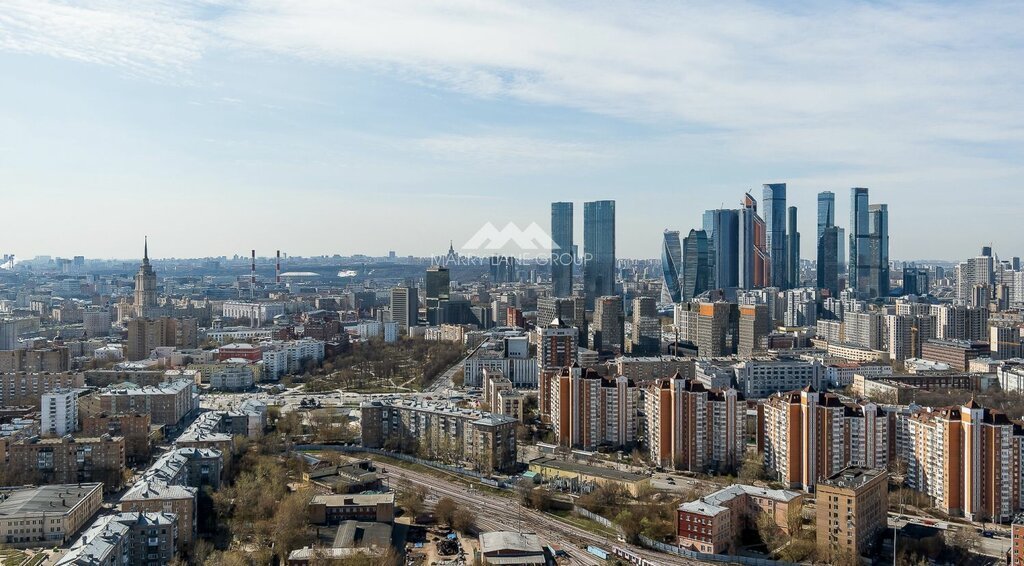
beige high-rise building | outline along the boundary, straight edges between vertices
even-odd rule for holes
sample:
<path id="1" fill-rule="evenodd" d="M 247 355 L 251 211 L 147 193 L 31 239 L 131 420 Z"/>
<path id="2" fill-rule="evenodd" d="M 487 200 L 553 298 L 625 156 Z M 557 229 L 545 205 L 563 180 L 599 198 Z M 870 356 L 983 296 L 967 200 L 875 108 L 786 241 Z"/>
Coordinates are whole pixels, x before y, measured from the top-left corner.
<path id="1" fill-rule="evenodd" d="M 600 445 L 629 446 L 637 443 L 639 390 L 634 382 L 623 376 L 607 377 L 590 368 L 585 369 L 574 363 L 572 366 L 562 369 L 557 377 L 549 381 L 550 419 L 558 444 L 590 450 Z"/>
<path id="2" fill-rule="evenodd" d="M 593 326 L 594 342 L 591 346 L 595 350 L 623 353 L 625 340 L 624 329 L 624 314 L 622 296 L 600 296 L 595 302 Z"/>
<path id="3" fill-rule="evenodd" d="M 695 472 L 717 471 L 722 472 L 736 470 L 742 461 L 746 443 L 745 404 L 735 389 L 708 389 L 700 382 L 677 373 L 675 376 L 658 380 L 647 389 L 645 410 L 648 448 L 651 460 L 662 466 Z"/>
<path id="4" fill-rule="evenodd" d="M 729 326 L 730 303 L 718 301 L 713 303 L 707 302 L 699 303 L 696 320 L 697 325 L 696 342 L 699 356 L 704 358 L 725 356 L 732 352 L 726 341 L 726 336 Z"/>
<path id="5" fill-rule="evenodd" d="M 739 305 L 739 340 L 737 354 L 742 358 L 750 358 L 757 354 L 765 351 L 764 340 L 771 331 L 771 322 L 767 305 L 763 304 L 755 305 Z"/>
<path id="6" fill-rule="evenodd" d="M 148 358 L 153 349 L 159 347 L 174 347 L 180 349 L 196 348 L 198 344 L 198 321 L 193 318 L 181 318 L 161 317 L 157 319 L 136 318 L 129 321 L 127 325 L 128 329 L 127 358 L 132 361 Z"/>
<path id="7" fill-rule="evenodd" d="M 157 281 L 155 273 L 149 261 L 148 254 L 148 237 L 144 245 L 144 255 L 143 260 L 135 277 L 134 302 L 135 317 L 147 317 L 152 316 L 157 309 Z"/>
<path id="8" fill-rule="evenodd" d="M 843 402 L 835 394 L 818 392 L 809 386 L 801 390 L 775 394 L 760 406 L 758 450 L 764 452 L 765 468 L 787 486 L 812 491 L 817 482 L 851 465 L 883 469 L 888 463 L 889 432 L 888 417 L 873 403 L 860 404 Z"/>
<path id="9" fill-rule="evenodd" d="M 818 482 L 816 496 L 816 521 L 817 543 L 820 548 L 828 548 L 834 553 L 847 553 L 852 556 L 858 556 L 869 552 L 880 532 L 887 528 L 888 496 L 887 473 L 883 470 L 858 467 L 848 467 Z"/>

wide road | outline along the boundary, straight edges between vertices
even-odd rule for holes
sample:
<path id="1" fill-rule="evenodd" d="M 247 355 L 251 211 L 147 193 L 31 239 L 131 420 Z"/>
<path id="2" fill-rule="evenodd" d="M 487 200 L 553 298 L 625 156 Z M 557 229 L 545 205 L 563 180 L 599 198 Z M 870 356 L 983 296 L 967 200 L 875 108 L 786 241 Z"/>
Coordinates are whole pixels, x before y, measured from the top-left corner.
<path id="1" fill-rule="evenodd" d="M 385 464 L 389 476 L 427 487 L 430 492 L 436 495 L 449 497 L 465 508 L 475 512 L 477 525 L 482 531 L 507 530 L 517 531 L 521 526 L 524 531 L 537 533 L 543 542 L 562 548 L 570 554 L 570 563 L 585 566 L 599 566 L 606 563 L 602 560 L 589 554 L 578 543 L 594 545 L 610 552 L 612 546 L 624 547 L 658 564 L 673 565 L 691 565 L 699 562 L 664 553 L 656 552 L 608 539 L 535 510 L 523 507 L 515 500 L 475 490 L 430 474 L 412 471 L 395 465 Z"/>

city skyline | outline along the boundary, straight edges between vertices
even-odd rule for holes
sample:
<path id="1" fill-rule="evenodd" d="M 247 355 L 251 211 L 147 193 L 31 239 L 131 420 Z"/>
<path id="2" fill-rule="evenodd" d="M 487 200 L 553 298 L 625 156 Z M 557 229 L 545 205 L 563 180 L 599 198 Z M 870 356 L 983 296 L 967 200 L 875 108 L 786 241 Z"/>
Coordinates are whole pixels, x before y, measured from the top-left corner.
<path id="1" fill-rule="evenodd" d="M 155 257 L 202 257 L 218 241 L 216 256 L 254 248 L 290 250 L 294 254 L 429 254 L 468 237 L 483 221 L 545 224 L 549 201 L 617 200 L 618 257 L 658 257 L 662 230 L 699 228 L 702 210 L 733 206 L 762 183 L 787 182 L 789 203 L 801 209 L 799 232 L 814 235 L 816 193 L 866 186 L 892 211 L 892 258 L 953 260 L 971 255 L 980 241 L 1004 250 L 1024 238 L 1014 191 L 1022 175 L 1019 101 L 1022 7 L 1001 4 L 804 6 L 801 12 L 770 5 L 601 7 L 580 15 L 560 5 L 463 4 L 435 7 L 407 4 L 359 6 L 210 3 L 61 4 L 41 2 L 8 2 L 0 18 L 0 62 L 8 72 L 0 97 L 0 185 L 5 186 L 3 253 L 135 258 L 134 244 L 111 219 L 111 203 L 129 196 L 135 217 L 163 216 L 176 222 L 151 222 L 147 232 L 163 244 Z M 985 216 L 985 233 L 962 234 L 933 228 Z M 262 230 L 281 221 L 281 210 L 302 221 L 303 231 Z M 421 218 L 444 218 L 444 230 L 416 230 Z M 76 237 L 40 228 L 45 223 L 64 226 Z M 196 207 L 222 211 L 212 223 Z M 838 199 L 836 218 L 847 218 L 845 199 Z M 393 227 L 380 229 L 383 210 Z"/>

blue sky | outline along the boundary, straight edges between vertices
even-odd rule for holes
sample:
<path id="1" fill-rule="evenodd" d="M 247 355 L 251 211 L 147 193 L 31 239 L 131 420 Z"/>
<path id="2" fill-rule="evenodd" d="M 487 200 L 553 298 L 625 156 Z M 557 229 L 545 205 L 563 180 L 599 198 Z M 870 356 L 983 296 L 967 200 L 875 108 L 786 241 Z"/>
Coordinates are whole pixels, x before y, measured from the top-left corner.
<path id="1" fill-rule="evenodd" d="M 872 201 L 889 203 L 893 258 L 961 259 L 991 241 L 1002 256 L 1024 255 L 1021 188 L 1024 171 L 1024 5 L 1005 3 L 740 3 L 697 5 L 674 3 L 341 2 L 322 0 L 67 2 L 8 0 L 0 9 L 0 249 L 26 258 L 37 254 L 135 257 L 143 233 L 148 233 L 155 256 L 199 256 L 283 250 L 293 254 L 352 253 L 429 255 L 465 241 L 485 222 L 547 225 L 551 200 L 617 200 L 619 256 L 656 257 L 662 230 L 698 227 L 703 209 L 737 204 L 746 190 L 758 198 L 762 182 L 789 182 L 790 203 L 800 207 L 803 257 L 812 258 L 816 192 L 835 191 L 840 226 L 847 223 L 849 186 L 868 186 Z"/>

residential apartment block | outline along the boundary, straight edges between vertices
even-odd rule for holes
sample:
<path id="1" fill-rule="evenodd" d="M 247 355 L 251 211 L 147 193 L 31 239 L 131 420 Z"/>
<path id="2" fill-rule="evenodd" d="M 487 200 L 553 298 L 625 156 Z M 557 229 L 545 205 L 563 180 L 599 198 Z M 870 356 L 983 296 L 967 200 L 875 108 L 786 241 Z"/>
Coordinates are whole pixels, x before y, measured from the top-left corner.
<path id="1" fill-rule="evenodd" d="M 707 389 L 700 381 L 677 374 L 672 377 L 657 380 L 645 391 L 645 408 L 647 443 L 651 460 L 661 466 L 697 472 L 736 470 L 743 459 L 746 439 L 745 418 L 746 404 L 735 389 Z"/>
<path id="2" fill-rule="evenodd" d="M 514 469 L 516 460 L 516 431 L 517 420 L 509 416 L 432 404 L 407 401 L 372 401 L 361 404 L 362 445 L 372 448 L 388 448 L 454 463 L 464 462 L 476 469 L 489 471 L 494 470 L 506 471 Z"/>
<path id="3" fill-rule="evenodd" d="M 564 368 L 548 383 L 550 404 L 549 417 L 558 443 L 565 446 L 592 450 L 602 445 L 616 447 L 634 445 L 638 440 L 638 413 L 640 392 L 635 383 L 624 376 L 612 377 L 603 376 L 590 367 L 585 369 L 574 363 L 571 367 Z"/>

